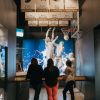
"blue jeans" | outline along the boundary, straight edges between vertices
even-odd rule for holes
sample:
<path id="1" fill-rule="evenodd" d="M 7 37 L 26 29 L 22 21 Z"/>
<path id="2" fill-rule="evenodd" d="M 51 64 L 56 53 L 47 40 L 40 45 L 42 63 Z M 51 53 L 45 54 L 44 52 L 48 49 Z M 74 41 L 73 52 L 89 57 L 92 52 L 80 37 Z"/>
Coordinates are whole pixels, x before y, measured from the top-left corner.
<path id="1" fill-rule="evenodd" d="M 71 100 L 75 100 L 73 88 L 74 84 L 75 86 L 75 81 L 70 81 L 68 82 L 67 82 L 63 91 L 63 100 L 66 100 L 66 93 L 69 89 L 69 91 L 71 95 Z"/>

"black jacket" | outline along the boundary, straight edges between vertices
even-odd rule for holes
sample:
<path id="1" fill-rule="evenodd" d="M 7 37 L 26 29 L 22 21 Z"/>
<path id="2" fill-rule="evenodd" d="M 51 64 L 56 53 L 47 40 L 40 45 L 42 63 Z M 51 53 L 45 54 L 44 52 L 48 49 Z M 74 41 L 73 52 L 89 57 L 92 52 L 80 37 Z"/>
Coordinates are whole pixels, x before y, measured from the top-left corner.
<path id="1" fill-rule="evenodd" d="M 58 68 L 54 66 L 52 70 L 48 70 L 50 69 L 47 67 L 44 69 L 44 74 L 46 85 L 49 85 L 47 86 L 52 87 L 56 85 L 58 81 L 59 73 L 59 69 Z"/>
<path id="2" fill-rule="evenodd" d="M 28 79 L 30 79 L 30 84 L 33 86 L 35 86 L 42 83 L 43 74 L 43 70 L 41 66 L 42 65 L 33 65 L 31 64 L 28 69 L 26 77 Z"/>

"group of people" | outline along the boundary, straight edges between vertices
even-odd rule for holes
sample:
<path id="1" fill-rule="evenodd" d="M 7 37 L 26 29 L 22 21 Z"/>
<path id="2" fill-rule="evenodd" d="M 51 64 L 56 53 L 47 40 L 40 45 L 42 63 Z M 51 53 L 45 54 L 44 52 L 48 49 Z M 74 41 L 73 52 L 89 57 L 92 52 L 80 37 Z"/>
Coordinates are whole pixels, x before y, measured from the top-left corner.
<path id="1" fill-rule="evenodd" d="M 36 58 L 32 58 L 31 63 L 29 66 L 26 77 L 26 79 L 30 79 L 30 84 L 35 91 L 34 100 L 39 100 L 39 96 L 42 86 L 43 78 L 45 82 L 45 85 L 44 85 L 46 89 L 48 98 L 48 100 L 57 100 L 58 84 L 59 80 L 58 82 L 59 76 L 59 70 L 57 66 L 54 66 L 54 62 L 52 58 L 49 58 L 47 61 L 47 68 L 46 66 L 44 70 L 43 70 L 41 65 L 38 64 L 38 60 Z M 66 75 L 67 76 L 65 80 L 66 80 L 66 84 L 63 91 L 63 100 L 66 100 L 66 93 L 69 89 L 69 91 L 71 95 L 71 100 L 75 100 L 74 98 L 74 94 L 73 89 L 75 85 L 74 77 L 73 72 L 74 74 L 74 70 L 72 66 L 72 62 L 69 60 L 67 60 L 66 63 L 66 67 L 65 71 Z"/>

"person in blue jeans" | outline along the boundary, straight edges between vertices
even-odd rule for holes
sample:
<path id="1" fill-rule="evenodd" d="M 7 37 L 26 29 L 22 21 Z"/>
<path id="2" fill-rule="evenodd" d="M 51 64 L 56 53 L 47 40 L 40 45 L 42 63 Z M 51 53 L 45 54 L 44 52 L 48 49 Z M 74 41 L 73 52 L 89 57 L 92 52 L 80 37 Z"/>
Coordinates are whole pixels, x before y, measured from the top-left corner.
<path id="1" fill-rule="evenodd" d="M 29 66 L 26 77 L 26 79 L 30 79 L 30 84 L 34 90 L 35 91 L 34 100 L 39 100 L 39 97 L 42 85 L 43 71 L 42 67 L 40 66 L 42 65 L 38 65 L 38 62 L 36 58 L 32 58 L 31 63 Z"/>
<path id="2" fill-rule="evenodd" d="M 67 66 L 65 70 L 65 73 L 67 77 L 66 78 L 66 84 L 63 91 L 63 100 L 66 100 L 66 93 L 69 89 L 69 91 L 71 95 L 71 100 L 75 100 L 75 98 L 73 88 L 75 87 L 74 74 L 74 70 L 72 66 L 72 62 L 69 60 L 66 61 L 66 66 Z"/>

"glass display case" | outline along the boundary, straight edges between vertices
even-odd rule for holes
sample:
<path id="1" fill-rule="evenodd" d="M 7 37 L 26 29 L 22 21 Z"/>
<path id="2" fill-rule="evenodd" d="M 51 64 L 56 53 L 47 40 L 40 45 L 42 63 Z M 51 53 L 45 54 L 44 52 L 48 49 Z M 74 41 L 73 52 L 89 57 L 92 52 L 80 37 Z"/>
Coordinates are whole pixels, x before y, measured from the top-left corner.
<path id="1" fill-rule="evenodd" d="M 0 44 L 0 100 L 4 100 L 5 96 L 5 94 L 7 83 L 7 48 L 9 47 L 1 46 Z"/>
<path id="2" fill-rule="evenodd" d="M 7 88 L 7 58 L 8 44 L 8 31 L 1 23 L 0 25 L 0 100 L 4 100 L 5 96 L 5 92 Z"/>
<path id="3" fill-rule="evenodd" d="M 7 47 L 3 46 L 0 46 L 0 79 L 4 79 L 7 78 Z"/>

